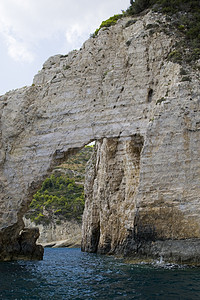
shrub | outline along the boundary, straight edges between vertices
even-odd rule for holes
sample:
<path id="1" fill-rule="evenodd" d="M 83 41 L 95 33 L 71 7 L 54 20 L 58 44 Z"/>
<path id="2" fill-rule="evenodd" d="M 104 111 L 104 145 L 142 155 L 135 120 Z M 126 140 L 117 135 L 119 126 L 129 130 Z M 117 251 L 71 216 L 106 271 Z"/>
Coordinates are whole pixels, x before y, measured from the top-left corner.
<path id="1" fill-rule="evenodd" d="M 185 37 L 185 42 L 181 44 L 185 48 L 195 49 L 200 48 L 200 0 L 134 0 L 136 1 L 131 0 L 130 3 L 131 5 L 126 12 L 127 15 L 134 15 L 141 12 L 147 8 L 151 8 L 155 11 L 158 11 L 171 16 L 173 20 L 174 30 L 176 29 L 182 33 Z M 188 62 L 196 60 L 200 58 L 200 54 L 195 54 L 190 52 L 186 55 L 191 57 L 187 60 Z M 180 56 L 177 61 L 180 62 Z"/>
<path id="2" fill-rule="evenodd" d="M 175 50 L 171 52 L 168 57 L 169 59 L 170 60 L 174 62 L 178 62 L 177 63 L 181 62 L 182 58 L 182 57 L 181 53 L 177 50 Z"/>
<path id="3" fill-rule="evenodd" d="M 123 14 L 119 14 L 115 15 L 104 21 L 103 21 L 98 29 L 96 29 L 93 35 L 94 38 L 98 33 L 101 28 L 104 28 L 109 27 L 116 24 L 117 20 L 120 20 L 118 19 L 122 18 Z"/>
<path id="4" fill-rule="evenodd" d="M 127 9 L 126 14 L 129 15 L 134 15 L 139 13 L 148 8 L 152 6 L 152 4 L 156 1 L 148 0 L 134 0 L 136 1 L 131 0 L 130 3 L 131 4 L 129 8 Z"/>
<path id="5" fill-rule="evenodd" d="M 41 188 L 36 192 L 30 205 L 30 211 L 26 214 L 26 218 L 30 218 L 34 222 L 37 224 L 41 223 L 44 224 L 48 224 L 53 220 L 51 219 L 56 219 L 57 225 L 61 219 L 75 219 L 79 221 L 81 220 L 82 215 L 84 207 L 84 189 L 83 184 L 79 184 L 74 181 L 83 182 L 86 164 L 90 157 L 93 151 L 93 146 L 88 146 L 80 150 L 76 155 L 72 156 L 62 165 L 58 167 L 67 171 L 71 170 L 72 175 L 62 175 L 58 173 L 56 176 L 52 174 L 49 178 L 46 178 L 42 184 Z"/>
<path id="6" fill-rule="evenodd" d="M 133 12 L 136 14 L 137 14 L 150 7 L 151 3 L 151 1 L 149 0 L 135 0 L 135 2 L 131 1 L 132 5 Z"/>
<path id="7" fill-rule="evenodd" d="M 62 216 L 66 218 L 74 218 L 76 219 L 82 215 L 84 207 L 84 198 L 83 185 L 76 184 L 74 180 L 70 178 L 61 176 L 57 177 L 51 174 L 51 177 L 46 179 L 43 183 L 41 188 L 34 196 L 30 206 L 31 210 L 27 216 L 31 218 L 36 224 L 41 223 L 45 223 L 46 225 L 50 221 L 52 213 L 57 216 Z M 43 214 L 44 208 L 50 215 Z"/>

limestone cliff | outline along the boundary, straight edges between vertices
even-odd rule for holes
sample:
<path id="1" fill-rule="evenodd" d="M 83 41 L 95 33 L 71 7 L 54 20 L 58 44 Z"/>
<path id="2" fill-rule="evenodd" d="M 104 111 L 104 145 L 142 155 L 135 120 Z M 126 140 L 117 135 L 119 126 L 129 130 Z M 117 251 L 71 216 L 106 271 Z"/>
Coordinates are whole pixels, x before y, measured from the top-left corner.
<path id="1" fill-rule="evenodd" d="M 49 58 L 35 78 L 31 87 L 9 92 L 0 98 L 1 133 L 0 170 L 1 185 L 0 216 L 0 259 L 4 260 L 15 256 L 20 231 L 24 228 L 22 218 L 27 209 L 33 194 L 52 167 L 93 140 L 98 141 L 97 158 L 93 158 L 86 188 L 87 201 L 84 216 L 82 250 L 152 256 L 164 255 L 177 261 L 184 260 L 200 263 L 200 206 L 199 202 L 200 188 L 199 182 L 200 174 L 200 121 L 199 116 L 200 106 L 199 71 L 193 69 L 188 65 L 184 66 L 190 78 L 182 78 L 180 64 L 171 62 L 168 58 L 174 49 L 178 38 L 171 30 L 165 16 L 150 12 L 142 17 L 120 19 L 116 25 L 99 32 L 97 38 L 90 38 L 79 51 L 74 51 L 65 56 L 59 55 Z M 162 26 L 166 30 L 159 30 Z"/>
<path id="2" fill-rule="evenodd" d="M 29 228 L 38 227 L 39 229 L 40 235 L 37 241 L 37 243 L 43 245 L 41 246 L 62 247 L 80 247 L 81 245 L 81 223 L 76 221 L 77 220 L 61 220 L 58 225 L 57 220 L 51 220 L 53 221 L 49 224 L 36 224 L 29 219 L 24 218 L 24 222 L 26 227 Z"/>

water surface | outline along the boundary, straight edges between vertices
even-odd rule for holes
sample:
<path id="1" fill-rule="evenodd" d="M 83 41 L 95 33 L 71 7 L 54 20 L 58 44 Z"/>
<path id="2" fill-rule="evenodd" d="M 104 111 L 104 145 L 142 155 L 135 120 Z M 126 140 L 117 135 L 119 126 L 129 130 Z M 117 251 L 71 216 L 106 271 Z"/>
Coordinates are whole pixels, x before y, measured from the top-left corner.
<path id="1" fill-rule="evenodd" d="M 139 299 L 143 300 L 148 299 L 182 299 L 186 299 L 191 300 L 200 299 L 200 269 L 177 266 L 167 265 L 156 263 L 152 265 L 141 264 L 137 265 L 126 264 L 121 260 L 110 257 L 93 254 L 83 253 L 78 249 L 57 248 L 59 249 L 45 248 L 44 261 L 36 261 L 0 262 L 0 300 L 11 299 L 76 299 L 100 299 L 104 300 L 111 299 Z"/>

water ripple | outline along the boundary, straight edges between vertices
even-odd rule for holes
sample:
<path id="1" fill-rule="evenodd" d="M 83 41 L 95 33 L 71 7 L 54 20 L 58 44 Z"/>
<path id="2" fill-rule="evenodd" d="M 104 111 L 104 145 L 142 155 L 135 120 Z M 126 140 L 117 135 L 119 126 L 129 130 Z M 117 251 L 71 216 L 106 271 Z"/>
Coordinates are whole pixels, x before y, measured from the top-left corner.
<path id="1" fill-rule="evenodd" d="M 0 263 L 0 300 L 47 299 L 60 299 L 91 300 L 100 299 L 104 300 L 111 299 L 140 299 L 144 300 L 149 299 L 174 299 L 200 299 L 200 269 L 196 268 L 188 268 L 176 265 L 163 264 L 164 262 L 156 262 L 150 265 L 144 264 L 136 265 L 126 264 L 112 257 L 102 256 L 94 254 L 83 253 L 78 249 L 71 249 L 62 248 L 58 249 L 45 249 L 44 261 L 34 262 L 8 262 Z"/>

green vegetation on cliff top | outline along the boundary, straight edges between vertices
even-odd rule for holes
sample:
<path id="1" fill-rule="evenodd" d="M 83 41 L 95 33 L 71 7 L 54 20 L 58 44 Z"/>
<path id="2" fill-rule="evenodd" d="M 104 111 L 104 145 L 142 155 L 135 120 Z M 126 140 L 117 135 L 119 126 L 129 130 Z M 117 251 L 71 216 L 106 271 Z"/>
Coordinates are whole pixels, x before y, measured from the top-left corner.
<path id="1" fill-rule="evenodd" d="M 148 8 L 152 8 L 159 10 L 164 13 L 176 13 L 182 11 L 189 12 L 193 12 L 194 10 L 198 10 L 200 5 L 199 0 L 134 0 L 136 1 L 130 0 L 130 4 L 131 4 L 127 11 L 128 14 L 135 14 L 139 13 Z"/>
<path id="2" fill-rule="evenodd" d="M 90 157 L 93 150 L 92 147 L 87 146 L 81 150 L 75 155 L 70 157 L 66 162 L 54 170 L 54 174 L 44 180 L 41 187 L 33 197 L 33 199 L 30 205 L 30 211 L 26 214 L 26 218 L 30 218 L 32 222 L 34 222 L 37 224 L 48 224 L 56 220 L 56 223 L 59 224 L 61 220 L 74 219 L 80 222 L 83 213 L 84 205 L 84 188 L 83 184 L 86 164 Z"/>
<path id="3" fill-rule="evenodd" d="M 200 46 L 200 0 L 137 0 L 135 1 L 130 1 L 132 5 L 128 8 L 127 13 L 129 15 L 133 15 L 139 13 L 148 8 L 153 8 L 154 11 L 161 12 L 167 14 L 171 16 L 175 16 L 176 22 L 177 27 L 185 34 L 186 38 L 192 42 L 193 46 Z"/>
<path id="4" fill-rule="evenodd" d="M 182 41 L 177 44 L 177 48 L 178 54 L 174 57 L 170 57 L 176 62 L 181 63 L 181 61 L 191 62 L 196 60 L 200 58 L 200 0 L 134 0 L 136 1 L 130 0 L 130 7 L 125 11 L 121 14 L 112 16 L 107 20 L 102 22 L 100 26 L 93 35 L 94 38 L 98 33 L 101 28 L 106 28 L 115 24 L 116 24 L 117 20 L 123 17 L 130 16 L 134 16 L 141 13 L 147 9 L 152 9 L 153 11 L 162 13 L 168 15 L 171 28 L 169 28 L 171 32 L 178 31 L 179 36 Z M 184 54 L 185 49 L 189 49 L 191 50 Z"/>
<path id="5" fill-rule="evenodd" d="M 119 14 L 115 15 L 104 21 L 103 20 L 99 28 L 95 30 L 94 34 L 93 35 L 94 38 L 98 33 L 101 28 L 104 28 L 109 27 L 116 24 L 117 20 L 120 20 L 118 19 L 122 18 L 123 14 Z"/>
<path id="6" fill-rule="evenodd" d="M 168 20 L 170 24 L 172 32 L 177 32 L 180 38 L 176 46 L 175 54 L 168 58 L 170 58 L 175 62 L 181 63 L 185 61 L 189 63 L 196 60 L 200 58 L 200 0 L 136 0 L 134 1 L 130 0 L 131 5 L 126 13 L 129 15 L 134 15 L 139 13 L 145 10 L 145 9 L 152 8 L 155 12 L 159 12 L 168 15 Z"/>

